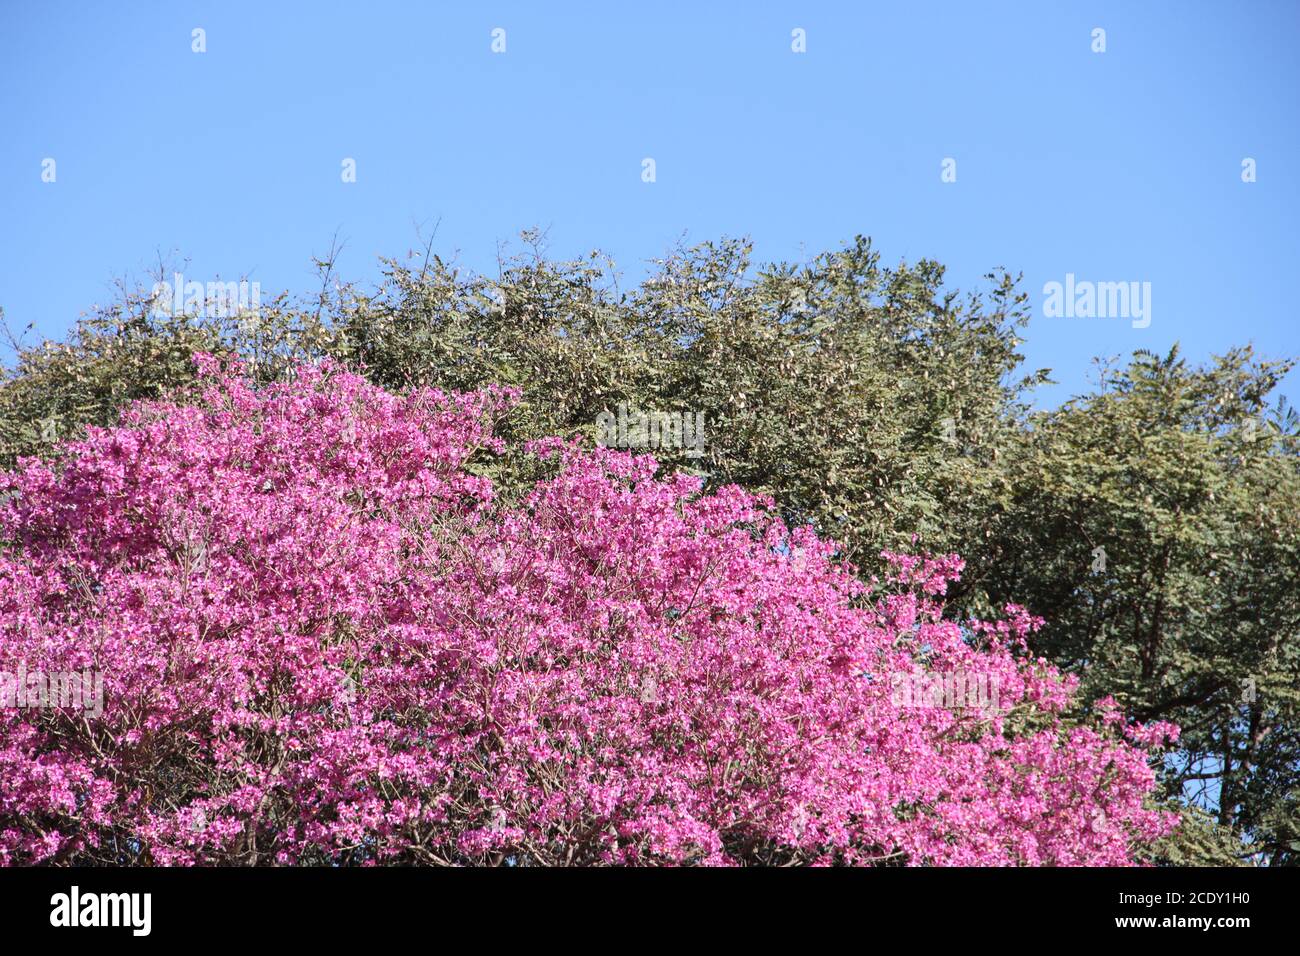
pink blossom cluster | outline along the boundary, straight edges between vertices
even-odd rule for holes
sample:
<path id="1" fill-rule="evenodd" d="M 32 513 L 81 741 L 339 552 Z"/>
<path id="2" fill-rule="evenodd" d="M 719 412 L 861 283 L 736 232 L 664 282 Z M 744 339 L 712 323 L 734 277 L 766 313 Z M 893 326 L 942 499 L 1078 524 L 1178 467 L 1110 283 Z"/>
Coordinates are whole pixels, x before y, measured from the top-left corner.
<path id="1" fill-rule="evenodd" d="M 0 863 L 283 864 L 869 864 L 1127 864 L 1177 819 L 1153 808 L 1152 752 L 1175 728 L 1130 728 L 1113 711 L 1089 723 L 1073 717 L 1072 682 L 1026 652 L 1025 635 L 1039 623 L 1017 607 L 995 622 L 947 621 L 938 598 L 962 566 L 955 557 L 894 556 L 892 580 L 865 584 L 811 530 L 783 526 L 770 502 L 730 486 L 706 495 L 690 475 L 658 476 L 654 459 L 548 440 L 524 450 L 550 471 L 520 499 L 499 495 L 485 475 L 505 447 L 492 434 L 518 396 L 504 389 L 454 395 L 424 389 L 392 396 L 342 368 L 303 366 L 288 381 L 256 390 L 234 369 L 204 358 L 202 395 L 188 404 L 137 403 L 114 429 L 93 428 L 51 462 L 26 460 L 0 484 L 15 492 L 0 508 L 0 670 L 93 670 L 104 675 L 104 713 L 0 709 Z M 985 674 L 1000 696 L 991 712 L 899 707 L 890 698 L 896 673 Z"/>

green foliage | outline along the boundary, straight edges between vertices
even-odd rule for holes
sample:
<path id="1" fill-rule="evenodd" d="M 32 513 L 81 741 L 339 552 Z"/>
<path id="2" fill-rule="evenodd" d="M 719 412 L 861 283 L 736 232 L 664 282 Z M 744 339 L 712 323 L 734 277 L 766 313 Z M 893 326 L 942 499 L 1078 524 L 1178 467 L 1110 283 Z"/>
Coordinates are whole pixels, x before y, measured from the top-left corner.
<path id="1" fill-rule="evenodd" d="M 1157 842 L 1149 863 L 1167 866 L 1244 866 L 1242 844 L 1232 829 L 1220 825 L 1208 812 L 1194 804 L 1180 806 L 1172 800 L 1168 808 L 1180 810 L 1182 819 L 1176 831 Z"/>

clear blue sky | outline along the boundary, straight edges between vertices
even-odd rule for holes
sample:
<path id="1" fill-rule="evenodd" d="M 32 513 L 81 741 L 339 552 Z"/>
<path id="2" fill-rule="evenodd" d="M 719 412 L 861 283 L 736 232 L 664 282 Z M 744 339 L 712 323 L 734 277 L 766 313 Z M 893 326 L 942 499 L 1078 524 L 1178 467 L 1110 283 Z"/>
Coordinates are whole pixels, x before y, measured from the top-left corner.
<path id="1" fill-rule="evenodd" d="M 1300 2 L 1273 2 L 619 3 L 81 3 L 0 1 L 0 301 L 12 322 L 58 338 L 81 311 L 108 298 L 113 277 L 146 273 L 161 249 L 189 259 L 188 279 L 253 277 L 268 292 L 311 288 L 311 254 L 324 252 L 336 229 L 347 242 L 341 273 L 371 279 L 378 254 L 402 255 L 415 242 L 414 222 L 442 221 L 436 249 L 480 270 L 494 268 L 497 244 L 529 226 L 548 228 L 555 255 L 607 249 L 632 278 L 676 241 L 749 234 L 760 258 L 801 258 L 863 233 L 873 236 L 886 259 L 935 257 L 962 288 L 996 265 L 1024 272 L 1037 314 L 1027 333 L 1030 365 L 1051 367 L 1062 385 L 1042 397 L 1053 402 L 1086 387 L 1092 355 L 1167 348 L 1176 339 L 1196 359 L 1249 340 L 1274 357 L 1300 352 L 1293 307 L 1300 215 Z M 1043 316 L 1042 284 L 1069 274 L 1096 281 L 1151 281 L 1151 325 Z M 939 181 L 943 158 L 957 159 L 957 183 Z M 1241 182 L 1242 158 L 1256 159 L 1258 182 Z M 191 52 L 192 28 L 206 29 L 207 53 Z M 357 183 L 340 181 L 343 158 L 357 160 Z M 506 29 L 506 54 L 491 52 L 492 28 Z M 641 182 L 642 158 L 656 159 L 657 182 Z M 806 29 L 807 53 L 791 52 L 793 28 Z M 57 160 L 57 182 L 40 181 L 44 158 Z M 1093 28 L 1106 29 L 1106 53 L 1091 52 Z M 1300 399 L 1294 372 L 1284 391 Z"/>

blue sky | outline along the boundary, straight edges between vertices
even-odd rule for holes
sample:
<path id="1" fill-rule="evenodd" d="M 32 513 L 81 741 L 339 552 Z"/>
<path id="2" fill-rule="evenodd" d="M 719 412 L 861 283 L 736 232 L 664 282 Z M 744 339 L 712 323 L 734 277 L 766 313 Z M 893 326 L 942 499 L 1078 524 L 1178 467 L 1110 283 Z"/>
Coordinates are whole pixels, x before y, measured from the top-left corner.
<path id="1" fill-rule="evenodd" d="M 107 299 L 115 276 L 144 276 L 161 251 L 188 260 L 187 279 L 254 278 L 267 293 L 312 289 L 311 255 L 325 252 L 336 230 L 347 243 L 339 268 L 347 278 L 372 279 L 378 255 L 403 255 L 415 242 L 415 223 L 441 222 L 435 249 L 480 270 L 494 270 L 498 243 L 533 225 L 547 229 L 554 255 L 608 250 L 632 280 L 676 242 L 749 234 L 759 257 L 801 259 L 862 233 L 873 236 L 886 261 L 932 257 L 948 266 L 951 284 L 967 289 L 997 265 L 1023 272 L 1036 314 L 1027 334 L 1028 365 L 1051 367 L 1061 384 L 1040 396 L 1048 404 L 1088 387 L 1092 357 L 1181 344 L 1196 359 L 1249 340 L 1273 358 L 1300 353 L 1290 308 L 1299 253 L 1300 2 L 984 3 L 385 3 L 2 3 L 0 15 L 0 300 L 11 322 L 59 338 L 80 312 Z M 1150 326 L 1138 330 L 1127 320 L 1046 317 L 1042 287 L 1070 273 L 1081 280 L 1151 282 Z M 807 53 L 791 52 L 792 29 L 806 30 Z M 957 182 L 940 182 L 943 159 L 956 159 Z M 191 52 L 193 28 L 206 30 L 207 53 Z M 357 182 L 341 182 L 343 158 L 356 159 Z M 1257 182 L 1241 182 L 1244 157 L 1256 160 Z M 491 31 L 506 30 L 506 53 L 493 54 Z M 43 159 L 56 159 L 56 182 L 41 182 Z M 656 160 L 656 182 L 642 182 L 643 158 Z M 1095 27 L 1106 29 L 1106 52 L 1092 52 Z M 1283 391 L 1300 397 L 1296 372 Z"/>

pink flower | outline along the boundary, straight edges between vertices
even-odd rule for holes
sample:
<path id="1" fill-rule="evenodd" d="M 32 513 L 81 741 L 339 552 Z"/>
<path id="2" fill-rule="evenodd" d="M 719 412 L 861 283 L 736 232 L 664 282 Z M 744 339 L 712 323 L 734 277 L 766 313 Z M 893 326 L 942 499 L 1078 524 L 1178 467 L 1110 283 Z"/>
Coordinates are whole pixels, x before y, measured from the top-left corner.
<path id="1" fill-rule="evenodd" d="M 197 404 L 137 403 L 114 429 L 92 429 L 51 464 L 29 459 L 0 483 L 21 493 L 1 514 L 0 673 L 94 671 L 103 676 L 103 715 L 82 720 L 61 709 L 0 708 L 0 863 L 497 863 L 511 858 L 546 864 L 869 863 L 886 858 L 922 865 L 1123 864 L 1175 821 L 1147 807 L 1155 789 L 1148 750 L 1177 729 L 1128 727 L 1108 712 L 1092 727 L 1064 723 L 1074 683 L 1024 653 L 1024 636 L 1040 623 L 1015 607 L 999 622 L 951 622 L 937 599 L 962 570 L 957 556 L 890 555 L 895 575 L 866 587 L 810 529 L 786 529 L 770 502 L 730 486 L 705 495 L 691 476 L 657 476 L 655 460 L 552 440 L 532 447 L 553 469 L 519 501 L 499 501 L 484 469 L 505 447 L 492 428 L 519 395 L 501 388 L 455 396 L 425 389 L 392 396 L 337 366 L 301 367 L 290 381 L 260 390 L 203 356 L 204 396 Z M 944 686 L 996 687 L 994 705 L 899 706 L 894 679 L 920 674 Z M 1033 731 L 1011 731 L 1010 712 L 1034 713 Z"/>

